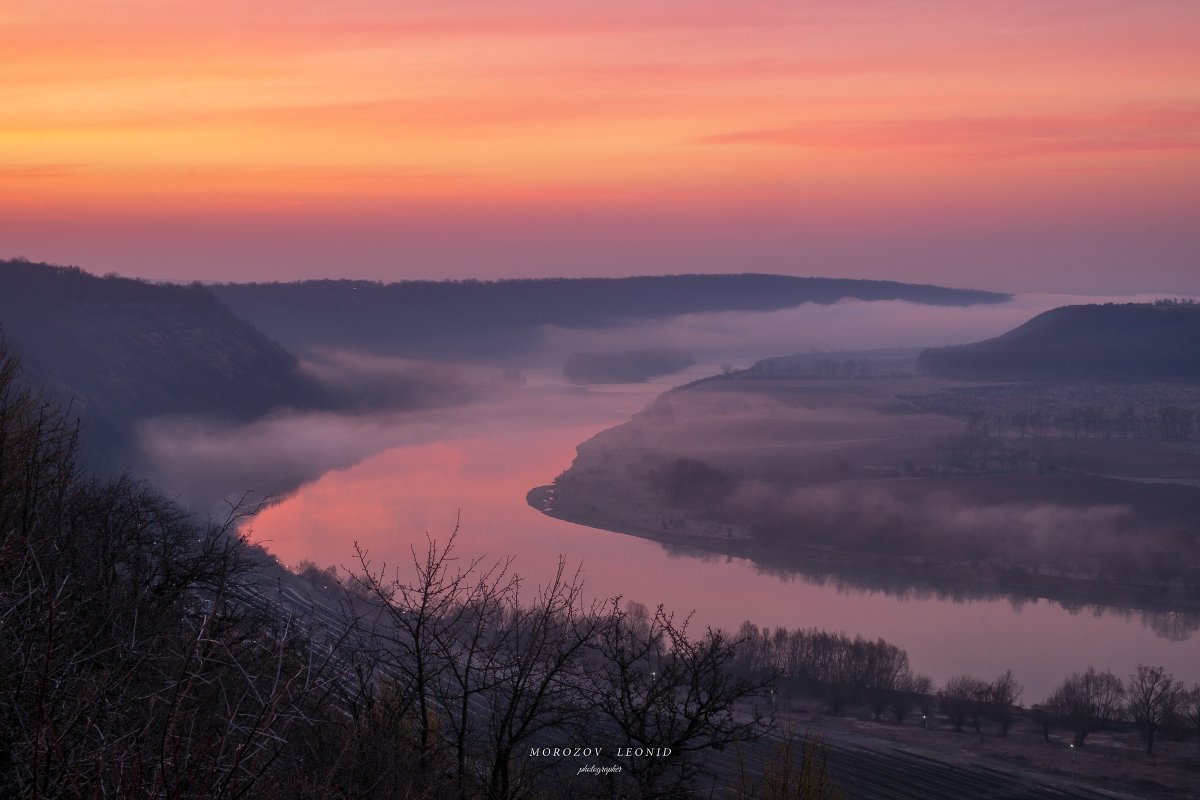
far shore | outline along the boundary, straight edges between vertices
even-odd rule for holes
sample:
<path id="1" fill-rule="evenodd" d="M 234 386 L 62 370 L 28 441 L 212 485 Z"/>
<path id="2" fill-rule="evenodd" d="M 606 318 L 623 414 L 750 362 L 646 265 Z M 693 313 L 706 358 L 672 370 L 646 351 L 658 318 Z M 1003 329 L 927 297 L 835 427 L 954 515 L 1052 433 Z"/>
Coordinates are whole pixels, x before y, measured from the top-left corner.
<path id="1" fill-rule="evenodd" d="M 534 487 L 527 493 L 527 504 L 548 516 L 594 529 L 633 536 L 698 556 L 715 555 L 746 559 L 767 570 L 824 581 L 830 579 L 855 587 L 897 595 L 932 592 L 938 596 L 967 599 L 979 598 L 1021 600 L 1048 599 L 1066 606 L 1090 606 L 1151 612 L 1183 612 L 1200 614 L 1200 593 L 1169 590 L 1160 586 L 1118 583 L 1067 576 L 1008 571 L 984 565 L 963 565 L 874 553 L 838 550 L 824 547 L 793 548 L 784 562 L 776 552 L 744 535 L 729 537 L 664 530 L 607 512 L 613 499 L 573 486 L 573 502 L 558 504 L 555 485 Z"/>

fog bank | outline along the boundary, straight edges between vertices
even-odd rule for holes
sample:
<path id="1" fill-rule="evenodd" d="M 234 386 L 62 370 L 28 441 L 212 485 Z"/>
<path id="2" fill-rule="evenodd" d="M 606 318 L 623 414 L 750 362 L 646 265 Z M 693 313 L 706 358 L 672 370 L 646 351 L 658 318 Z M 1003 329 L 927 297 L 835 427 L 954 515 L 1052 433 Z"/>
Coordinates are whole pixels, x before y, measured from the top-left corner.
<path id="1" fill-rule="evenodd" d="M 1160 299 L 1161 295 L 1104 296 L 1032 294 L 1016 296 L 1012 302 L 962 307 L 931 306 L 900 301 L 874 301 L 844 300 L 830 305 L 810 304 L 773 312 L 723 312 L 688 314 L 665 320 L 639 321 L 621 327 L 600 329 L 570 329 L 551 327 L 543 329 L 543 352 L 550 358 L 561 358 L 580 350 L 623 350 L 650 347 L 686 350 L 700 361 L 712 363 L 730 362 L 741 368 L 760 358 L 812 351 L 860 350 L 903 347 L 926 347 L 962 344 L 997 336 L 1052 308 L 1070 304 L 1144 302 Z"/>

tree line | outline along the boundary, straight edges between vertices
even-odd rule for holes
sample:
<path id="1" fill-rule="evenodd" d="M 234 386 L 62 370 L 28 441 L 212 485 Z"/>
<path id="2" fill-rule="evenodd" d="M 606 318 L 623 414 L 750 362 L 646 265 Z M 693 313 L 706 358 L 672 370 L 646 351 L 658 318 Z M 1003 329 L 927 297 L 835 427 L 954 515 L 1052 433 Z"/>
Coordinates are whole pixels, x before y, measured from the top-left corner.
<path id="1" fill-rule="evenodd" d="M 900 399 L 919 409 L 965 420 L 970 436 L 978 438 L 1006 438 L 1125 439 L 1179 441 L 1193 440 L 1200 432 L 1200 398 L 1193 386 L 1186 384 L 1055 383 L 1019 384 L 950 390 L 921 396 L 905 396 Z"/>
<path id="2" fill-rule="evenodd" d="M 1083 747 L 1088 734 L 1108 729 L 1120 723 L 1133 723 L 1146 745 L 1146 754 L 1152 754 L 1156 738 L 1163 730 L 1179 733 L 1189 729 L 1200 737 L 1200 684 L 1195 684 L 1189 689 L 1160 666 L 1139 665 L 1136 671 L 1123 680 L 1109 671 L 1098 671 L 1091 667 L 1066 679 L 1042 705 L 1034 706 L 1033 713 L 1042 728 L 1044 737 L 1049 738 L 1051 726 L 1056 724 L 1073 733 L 1073 744 Z"/>
<path id="3" fill-rule="evenodd" d="M 231 531 L 237 518 L 198 526 L 184 511 L 128 477 L 99 481 L 86 478 L 76 465 L 78 425 L 21 383 L 19 366 L 0 343 L 0 795 L 13 798 L 251 796 L 310 721 L 325 713 L 335 687 L 328 657 L 313 649 L 303 625 L 238 599 L 240 582 L 254 569 L 255 553 Z"/>
<path id="4" fill-rule="evenodd" d="M 1131 723 L 1138 730 L 1150 755 L 1159 734 L 1165 730 L 1180 736 L 1190 730 L 1200 743 L 1200 683 L 1188 688 L 1160 666 L 1141 665 L 1124 680 L 1110 672 L 1091 669 L 1067 677 L 1046 700 L 1026 710 L 1018 706 L 1024 689 L 1009 669 L 991 681 L 968 674 L 953 675 L 939 688 L 929 676 L 911 671 L 906 651 L 881 639 L 872 640 L 814 629 L 759 628 L 747 620 L 738 633 L 739 646 L 734 668 L 756 676 L 769 675 L 810 696 L 823 699 L 830 714 L 839 714 L 851 705 L 865 706 L 877 721 L 886 716 L 901 725 L 918 709 L 926 726 L 936 711 L 957 733 L 969 726 L 978 734 L 986 723 L 1000 736 L 1006 736 L 1018 717 L 1026 713 L 1039 727 L 1046 742 L 1055 727 L 1072 733 L 1074 746 L 1084 746 L 1088 734 Z"/>

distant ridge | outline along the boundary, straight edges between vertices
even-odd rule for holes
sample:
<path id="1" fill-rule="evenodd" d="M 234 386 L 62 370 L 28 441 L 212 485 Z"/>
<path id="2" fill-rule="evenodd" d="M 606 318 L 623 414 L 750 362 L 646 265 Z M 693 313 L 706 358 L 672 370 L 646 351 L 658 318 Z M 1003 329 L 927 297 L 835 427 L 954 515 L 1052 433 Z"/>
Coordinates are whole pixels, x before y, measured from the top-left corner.
<path id="1" fill-rule="evenodd" d="M 929 349 L 918 356 L 918 369 L 932 376 L 972 380 L 1089 380 L 1135 382 L 1200 380 L 1200 305 L 1184 302 L 1165 301 L 1153 304 L 1116 304 L 1067 306 L 1047 311 L 997 338 L 966 345 Z"/>
<path id="2" fill-rule="evenodd" d="M 85 451 L 111 463 L 124 458 L 135 422 L 163 414 L 198 413 L 233 419 L 250 419 L 276 407 L 325 404 L 323 389 L 299 372 L 296 358 L 229 310 L 201 286 L 169 286 L 116 277 L 95 277 L 80 269 L 14 260 L 0 262 L 0 332 L 21 359 L 29 382 L 73 404 L 73 411 L 86 418 Z"/>
<path id="3" fill-rule="evenodd" d="M 639 319 L 664 318 L 694 312 L 779 310 L 807 303 L 829 304 L 843 299 L 902 300 L 923 304 L 956 306 L 1004 302 L 1012 298 L 1007 294 L 885 281 L 802 277 L 748 273 L 737 275 L 683 275 L 618 278 L 576 278 L 481 281 L 409 281 L 389 284 L 346 280 L 320 280 L 289 283 L 222 284 L 209 287 L 229 307 L 273 338 L 294 349 L 327 346 L 424 356 L 512 354 L 535 344 L 539 327 L 551 325 L 570 328 L 609 327 Z"/>

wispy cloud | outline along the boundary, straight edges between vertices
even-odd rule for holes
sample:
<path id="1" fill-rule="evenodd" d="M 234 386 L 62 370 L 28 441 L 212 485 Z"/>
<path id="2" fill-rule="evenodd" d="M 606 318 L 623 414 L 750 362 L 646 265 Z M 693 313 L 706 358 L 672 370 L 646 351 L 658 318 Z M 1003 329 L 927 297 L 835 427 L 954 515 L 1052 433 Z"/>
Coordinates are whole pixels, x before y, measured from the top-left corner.
<path id="1" fill-rule="evenodd" d="M 732 145 L 753 144 L 833 150 L 910 150 L 937 151 L 951 156 L 1009 158 L 1017 157 L 1083 155 L 1187 150 L 1200 151 L 1200 103 L 1174 106 L 1135 107 L 1100 113 L 1055 114 L 909 119 L 845 122 L 814 122 L 768 129 L 734 131 L 700 137 L 693 142 L 703 145 Z"/>
<path id="2" fill-rule="evenodd" d="M 90 165 L 77 163 L 44 163 L 42 164 L 0 164 L 0 179 L 32 179 L 59 178 L 74 175 L 87 170 Z"/>

